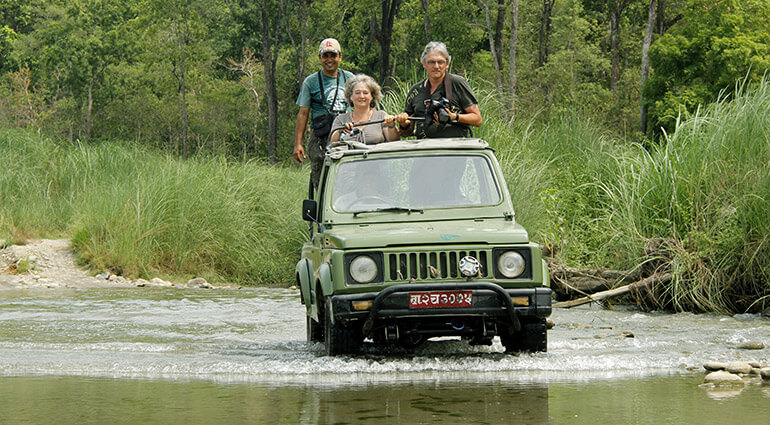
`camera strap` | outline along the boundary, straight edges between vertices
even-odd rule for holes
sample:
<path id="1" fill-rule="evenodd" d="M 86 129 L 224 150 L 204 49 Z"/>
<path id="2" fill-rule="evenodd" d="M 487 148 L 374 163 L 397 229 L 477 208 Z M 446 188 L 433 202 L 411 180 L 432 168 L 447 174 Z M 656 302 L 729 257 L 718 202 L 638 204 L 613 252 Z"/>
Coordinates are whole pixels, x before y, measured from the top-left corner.
<path id="1" fill-rule="evenodd" d="M 333 113 L 332 112 L 327 105 L 324 97 L 325 93 L 323 83 L 322 71 L 320 69 L 317 74 L 319 83 L 321 102 L 320 102 L 329 114 Z M 334 109 L 339 91 L 340 75 L 341 73 L 343 77 L 343 85 L 346 81 L 345 71 L 338 67 L 338 71 L 336 79 L 336 88 L 334 97 L 332 103 L 332 109 Z"/>
<path id="2" fill-rule="evenodd" d="M 451 73 L 447 72 L 443 81 L 445 92 L 446 98 L 450 103 L 451 105 L 452 99 L 452 94 Z"/>

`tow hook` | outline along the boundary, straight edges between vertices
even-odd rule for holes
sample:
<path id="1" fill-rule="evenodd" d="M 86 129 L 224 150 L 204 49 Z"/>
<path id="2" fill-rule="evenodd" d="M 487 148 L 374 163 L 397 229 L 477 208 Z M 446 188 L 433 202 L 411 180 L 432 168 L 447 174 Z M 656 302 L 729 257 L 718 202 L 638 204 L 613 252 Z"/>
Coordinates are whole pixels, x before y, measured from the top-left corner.
<path id="1" fill-rule="evenodd" d="M 385 336 L 385 340 L 388 342 L 394 343 L 398 341 L 399 339 L 399 330 L 397 325 L 389 325 L 384 328 Z"/>

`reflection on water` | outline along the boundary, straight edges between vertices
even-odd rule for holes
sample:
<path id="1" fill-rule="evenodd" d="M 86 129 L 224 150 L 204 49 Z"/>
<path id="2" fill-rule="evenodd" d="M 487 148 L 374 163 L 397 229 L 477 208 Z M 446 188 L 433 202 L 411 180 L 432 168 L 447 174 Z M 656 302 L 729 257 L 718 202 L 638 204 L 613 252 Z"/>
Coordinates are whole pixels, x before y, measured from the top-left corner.
<path id="1" fill-rule="evenodd" d="M 576 383 L 560 382 L 534 385 L 491 383 L 443 382 L 395 382 L 372 385 L 339 387 L 304 385 L 223 384 L 202 380 L 154 380 L 75 377 L 0 377 L 0 424 L 172 424 L 384 424 L 587 424 L 765 424 L 770 410 L 770 395 L 765 387 L 752 383 L 737 396 L 715 399 L 711 391 L 697 386 L 703 378 L 690 374 Z"/>
<path id="2" fill-rule="evenodd" d="M 409 424 L 429 423 L 446 424 L 551 424 L 548 415 L 548 388 L 541 386 L 517 386 L 422 383 L 399 383 L 360 387 L 266 386 L 251 384 L 218 384 L 205 381 L 123 380 L 74 377 L 26 377 L 22 378 L 0 378 L 0 423 L 71 424 L 99 423 L 154 424 L 184 423 L 189 424 Z"/>
<path id="3" fill-rule="evenodd" d="M 710 390 L 699 386 L 704 374 L 692 371 L 707 361 L 752 360 L 770 364 L 770 350 L 740 351 L 735 346 L 750 339 L 770 345 L 768 319 L 757 316 L 673 315 L 585 308 L 554 311 L 555 328 L 549 332 L 549 353 L 505 355 L 498 341 L 491 347 L 472 347 L 461 341 L 432 341 L 411 354 L 370 351 L 360 356 L 323 357 L 320 345 L 305 345 L 304 313 L 296 291 L 270 289 L 230 290 L 144 289 L 122 290 L 0 291 L 0 424 L 161 423 L 220 423 L 313 424 L 317 423 L 394 424 L 432 423 L 445 424 L 499 423 L 652 424 L 765 423 L 770 410 L 770 389 L 754 381 L 741 390 Z"/>

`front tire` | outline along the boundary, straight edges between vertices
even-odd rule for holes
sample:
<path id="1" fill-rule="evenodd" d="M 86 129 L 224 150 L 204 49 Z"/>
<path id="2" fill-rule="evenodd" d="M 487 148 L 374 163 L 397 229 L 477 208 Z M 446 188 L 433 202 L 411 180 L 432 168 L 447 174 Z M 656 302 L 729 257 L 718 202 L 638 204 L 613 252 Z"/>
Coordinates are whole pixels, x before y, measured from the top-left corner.
<path id="1" fill-rule="evenodd" d="M 326 356 L 333 356 L 343 354 L 351 354 L 358 348 L 357 339 L 355 333 L 352 329 L 333 322 L 333 311 L 330 300 L 327 301 L 324 313 L 324 324 L 323 333 L 325 350 Z"/>
<path id="2" fill-rule="evenodd" d="M 501 335 L 501 341 L 506 353 L 535 352 L 547 352 L 547 328 L 544 318 L 535 322 L 523 323 L 520 331 L 505 335 Z"/>
<path id="3" fill-rule="evenodd" d="M 313 319 L 309 316 L 306 317 L 306 322 L 307 340 L 308 344 L 312 344 L 318 342 L 324 342 L 324 326 L 320 323 Z"/>

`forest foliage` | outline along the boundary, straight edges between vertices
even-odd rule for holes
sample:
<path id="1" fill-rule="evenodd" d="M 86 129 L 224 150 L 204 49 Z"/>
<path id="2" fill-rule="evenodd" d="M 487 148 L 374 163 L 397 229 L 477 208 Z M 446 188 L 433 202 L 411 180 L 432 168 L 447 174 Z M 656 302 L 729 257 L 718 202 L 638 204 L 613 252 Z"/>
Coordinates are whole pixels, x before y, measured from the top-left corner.
<path id="1" fill-rule="evenodd" d="M 427 40 L 445 41 L 453 57 L 452 71 L 467 76 L 475 86 L 491 92 L 507 106 L 501 111 L 510 119 L 547 121 L 553 115 L 575 110 L 629 140 L 658 139 L 662 129 L 671 132 L 679 115 L 693 114 L 697 107 L 732 92 L 736 80 L 746 77 L 757 81 L 770 65 L 770 12 L 767 0 L 453 0 L 121 0 L 1 0 L 0 5 L 0 125 L 29 127 L 66 140 L 119 139 L 154 146 L 184 157 L 198 151 L 246 158 L 266 157 L 275 162 L 290 159 L 297 95 L 302 78 L 318 69 L 318 41 L 329 36 L 339 39 L 343 47 L 343 68 L 372 75 L 387 87 L 395 88 L 424 78 L 418 57 Z"/>

